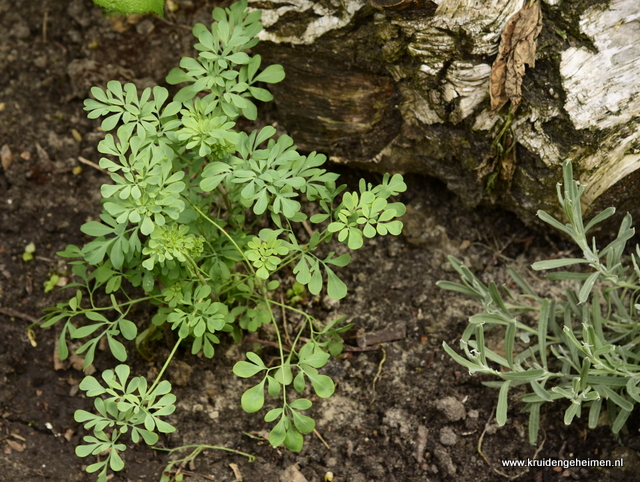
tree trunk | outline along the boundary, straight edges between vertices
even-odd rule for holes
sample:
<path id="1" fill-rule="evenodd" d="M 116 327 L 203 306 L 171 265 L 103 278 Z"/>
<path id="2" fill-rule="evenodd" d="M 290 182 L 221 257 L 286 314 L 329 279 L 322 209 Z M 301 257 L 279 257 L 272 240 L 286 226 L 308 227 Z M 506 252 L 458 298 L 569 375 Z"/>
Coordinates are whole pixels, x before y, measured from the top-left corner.
<path id="1" fill-rule="evenodd" d="M 259 50 L 267 62 L 283 64 L 288 77 L 273 89 L 281 122 L 302 150 L 326 152 L 332 160 L 372 170 L 420 173 L 438 177 L 471 206 L 489 200 L 515 212 L 526 222 L 532 222 L 538 209 L 558 212 L 554 184 L 561 179 L 561 161 L 571 158 L 577 175 L 586 186 L 583 206 L 590 211 L 611 205 L 638 213 L 634 203 L 640 181 L 640 28 L 640 11 L 637 0 L 544 0 L 541 6 L 542 24 L 535 53 L 535 66 L 528 66 L 522 82 L 522 101 L 511 117 L 508 105 L 495 113 L 491 111 L 489 79 L 505 25 L 522 9 L 531 8 L 528 0 L 370 0 L 269 0 L 254 0 L 249 5 L 262 10 L 265 28 Z"/>

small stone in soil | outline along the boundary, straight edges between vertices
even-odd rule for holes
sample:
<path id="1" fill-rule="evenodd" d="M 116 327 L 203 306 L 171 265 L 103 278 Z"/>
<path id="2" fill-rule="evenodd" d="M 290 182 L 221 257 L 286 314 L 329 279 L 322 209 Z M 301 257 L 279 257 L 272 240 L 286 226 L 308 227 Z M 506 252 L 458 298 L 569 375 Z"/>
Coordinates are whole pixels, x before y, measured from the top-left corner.
<path id="1" fill-rule="evenodd" d="M 459 401 L 453 397 L 446 397 L 441 399 L 436 402 L 436 408 L 442 412 L 443 412 L 447 419 L 451 422 L 457 421 L 465 418 L 466 413 L 464 405 Z"/>
<path id="2" fill-rule="evenodd" d="M 335 300 L 331 298 L 327 295 L 322 300 L 322 304 L 324 309 L 331 311 L 336 309 L 340 307 L 340 302 L 339 300 Z"/>
<path id="3" fill-rule="evenodd" d="M 451 427 L 443 427 L 440 432 L 440 444 L 447 446 L 451 446 L 455 445 L 457 441 L 457 437 L 455 433 Z"/>

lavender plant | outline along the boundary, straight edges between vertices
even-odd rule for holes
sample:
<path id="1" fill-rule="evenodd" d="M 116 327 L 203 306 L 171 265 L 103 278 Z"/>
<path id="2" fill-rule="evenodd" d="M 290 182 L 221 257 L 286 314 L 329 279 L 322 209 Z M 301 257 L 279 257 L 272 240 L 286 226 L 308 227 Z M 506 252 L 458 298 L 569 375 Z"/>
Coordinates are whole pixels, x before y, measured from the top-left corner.
<path id="1" fill-rule="evenodd" d="M 521 397 L 525 412 L 529 412 L 529 442 L 536 444 L 540 423 L 540 409 L 546 403 L 562 399 L 570 402 L 565 412 L 564 421 L 567 425 L 586 411 L 590 428 L 595 428 L 604 409 L 614 435 L 620 431 L 640 398 L 640 269 L 638 265 L 640 245 L 630 257 L 624 256 L 626 244 L 634 234 L 631 216 L 627 214 L 622 221 L 616 238 L 603 249 L 598 249 L 595 239 L 589 240 L 587 234 L 593 227 L 615 214 L 614 207 L 605 210 L 584 225 L 580 200 L 585 187 L 573 179 L 572 164 L 568 161 L 563 164 L 564 184 L 557 187 L 559 201 L 567 220 L 566 224 L 542 211 L 537 212 L 540 219 L 572 238 L 582 253 L 581 257 L 549 260 L 533 263 L 533 270 L 548 270 L 572 266 L 585 268 L 578 271 L 553 271 L 547 278 L 571 286 L 564 290 L 564 297 L 558 299 L 542 297 L 513 269 L 509 269 L 510 276 L 518 288 L 518 293 L 492 283 L 485 285 L 465 266 L 452 256 L 449 260 L 463 282 L 438 281 L 441 288 L 458 292 L 476 299 L 483 305 L 483 312 L 472 316 L 460 340 L 461 355 L 444 342 L 444 350 L 457 362 L 473 373 L 487 373 L 501 380 L 484 383 L 499 390 L 496 418 L 498 425 L 506 424 L 508 392 L 511 388 L 527 384 L 531 389 Z M 486 347 L 485 332 L 498 326 L 505 327 L 504 356 Z M 533 324 L 525 322 L 525 316 L 536 318 Z"/>

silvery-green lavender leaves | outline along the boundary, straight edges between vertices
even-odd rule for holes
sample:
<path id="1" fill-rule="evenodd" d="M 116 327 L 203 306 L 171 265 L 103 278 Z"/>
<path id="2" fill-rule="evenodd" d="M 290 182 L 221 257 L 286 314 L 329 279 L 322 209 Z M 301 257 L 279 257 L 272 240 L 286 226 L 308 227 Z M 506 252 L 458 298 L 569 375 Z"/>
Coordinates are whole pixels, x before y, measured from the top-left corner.
<path id="1" fill-rule="evenodd" d="M 262 380 L 245 392 L 239 404 L 250 413 L 264 408 L 265 393 L 281 402 L 264 417 L 273 427 L 269 441 L 299 452 L 305 434 L 316 426 L 304 412 L 312 403 L 301 395 L 307 388 L 323 399 L 333 394 L 334 382 L 320 371 L 329 358 L 342 352 L 341 334 L 350 328 L 341 319 L 322 322 L 293 305 L 279 302 L 273 292 L 293 274 L 300 289 L 318 296 L 324 288 L 334 300 L 346 297 L 347 287 L 338 271 L 352 260 L 346 250 L 360 248 L 368 237 L 401 233 L 404 205 L 389 199 L 407 190 L 401 175 L 385 176 L 378 187 L 362 181 L 357 192 L 350 193 L 336 183 L 339 176 L 322 168 L 327 158 L 319 153 L 300 154 L 289 135 L 276 136 L 276 129 L 268 125 L 249 134 L 235 130 L 239 115 L 254 120 L 258 112 L 252 100 L 269 101 L 272 96 L 263 86 L 284 79 L 282 66 L 261 67 L 261 58 L 248 52 L 258 41 L 260 12 L 248 12 L 245 0 L 225 9 L 215 8 L 211 27 L 195 25 L 197 58 L 185 58 L 167 77 L 169 84 L 185 84 L 170 101 L 168 89 L 157 87 L 138 92 L 134 85 L 110 81 L 105 89 L 94 87 L 85 107 L 90 118 L 102 118 L 102 129 L 109 132 L 99 144 L 100 166 L 109 173 L 110 181 L 102 186 L 103 209 L 98 218 L 82 225 L 82 232 L 94 238 L 83 247 L 70 246 L 58 255 L 72 259 L 75 295 L 47 311 L 41 326 L 62 325 L 58 346 L 59 358 L 66 359 L 78 339 L 83 341 L 75 352 L 85 356 L 85 369 L 94 361 L 100 342 L 105 340 L 111 354 L 123 364 L 134 346 L 142 356 L 153 357 L 152 347 L 166 330 L 173 330 L 175 345 L 149 391 L 142 376 L 126 382 L 130 370 L 125 364 L 102 374 L 109 388 L 104 389 L 90 376 L 81 385 L 95 401 L 96 414 L 79 411 L 75 417 L 94 432 L 77 451 L 83 457 L 110 449 L 107 460 L 88 466 L 104 479 L 108 470 L 123 469 L 121 436 L 128 434 L 133 442 L 156 443 L 157 432 L 168 433 L 169 425 L 157 417 L 170 414 L 175 400 L 162 376 L 180 344 L 189 344 L 191 353 L 210 359 L 225 332 L 238 342 L 243 330 L 255 331 L 271 323 L 279 346 L 277 362 L 268 365 L 259 354 L 251 353 L 233 369 L 242 378 L 262 373 Z M 283 345 L 273 310 L 294 312 L 303 321 L 290 347 Z M 157 309 L 150 323 L 132 316 L 138 303 L 150 303 Z M 342 245 L 340 255 L 323 249 L 335 236 Z M 311 202 L 318 204 L 310 218 L 304 211 Z"/>
<path id="2" fill-rule="evenodd" d="M 572 238 L 582 251 L 582 257 L 549 260 L 534 263 L 533 270 L 546 270 L 583 264 L 583 269 L 568 271 L 555 271 L 548 274 L 548 279 L 562 282 L 566 287 L 564 297 L 555 300 L 539 296 L 520 274 L 510 268 L 509 272 L 519 294 L 504 286 L 500 288 L 492 282 L 487 286 L 453 256 L 449 260 L 460 276 L 462 283 L 439 281 L 439 286 L 474 298 L 483 305 L 484 311 L 471 317 L 460 342 L 463 357 L 444 342 L 444 350 L 471 373 L 488 373 L 502 380 L 484 383 L 499 389 L 496 419 L 499 425 L 506 423 L 508 392 L 511 387 L 528 384 L 532 390 L 521 398 L 529 415 L 529 440 L 533 445 L 537 442 L 542 404 L 558 400 L 569 400 L 563 421 L 568 425 L 575 418 L 587 413 L 589 427 L 596 428 L 603 408 L 616 435 L 624 425 L 636 402 L 640 402 L 640 368 L 639 321 L 640 270 L 638 266 L 639 245 L 628 260 L 624 255 L 626 243 L 634 234 L 630 214 L 624 217 L 616 238 L 600 251 L 594 239 L 589 241 L 587 234 L 592 228 L 616 213 L 614 208 L 606 209 L 584 226 L 580 198 L 585 188 L 573 179 L 572 164 L 568 161 L 563 164 L 564 185 L 558 185 L 558 197 L 568 222 L 564 223 L 541 211 L 537 213 L 541 219 Z M 504 326 L 504 355 L 488 349 L 484 340 L 485 333 L 498 325 Z M 524 321 L 533 315 L 534 323 Z"/>

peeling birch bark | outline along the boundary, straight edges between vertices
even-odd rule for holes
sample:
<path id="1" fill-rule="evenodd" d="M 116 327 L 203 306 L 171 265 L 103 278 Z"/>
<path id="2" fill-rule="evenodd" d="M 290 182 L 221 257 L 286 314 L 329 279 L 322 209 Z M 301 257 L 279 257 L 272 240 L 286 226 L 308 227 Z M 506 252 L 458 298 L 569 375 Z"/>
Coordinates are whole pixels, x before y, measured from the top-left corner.
<path id="1" fill-rule="evenodd" d="M 420 173 L 438 177 L 470 205 L 491 201 L 515 212 L 527 223 L 534 221 L 537 209 L 557 212 L 554 184 L 561 179 L 560 168 L 563 159 L 570 159 L 586 188 L 583 206 L 588 210 L 614 205 L 640 213 L 634 202 L 640 183 L 640 13 L 637 0 L 584 0 L 580 2 L 545 0 L 542 6 L 542 30 L 537 42 L 535 69 L 526 68 L 522 86 L 522 102 L 511 123 L 517 144 L 515 173 L 510 183 L 498 183 L 491 193 L 477 178 L 476 169 L 493 154 L 492 143 L 504 125 L 506 114 L 490 113 L 489 77 L 504 25 L 524 4 L 525 0 L 484 0 L 480 9 L 477 0 L 425 0 L 401 1 L 328 0 L 317 2 L 304 0 L 250 0 L 250 6 L 262 9 L 266 28 L 260 52 L 268 62 L 283 63 L 288 78 L 276 87 L 276 100 L 281 122 L 303 150 L 320 150 L 335 161 L 379 171 L 387 170 Z M 397 11 L 384 5 L 401 6 Z"/>
<path id="2" fill-rule="evenodd" d="M 562 53 L 560 72 L 567 97 L 565 107 L 576 129 L 590 129 L 602 133 L 600 148 L 594 154 L 579 159 L 580 165 L 589 173 L 586 179 L 585 203 L 591 204 L 612 186 L 640 168 L 640 129 L 637 117 L 640 113 L 640 9 L 638 3 L 632 0 L 613 0 L 607 10 L 590 9 L 580 18 L 580 28 L 593 42 L 596 52 L 581 48 L 570 48 Z"/>

